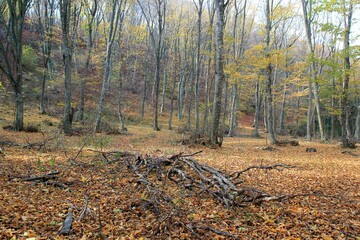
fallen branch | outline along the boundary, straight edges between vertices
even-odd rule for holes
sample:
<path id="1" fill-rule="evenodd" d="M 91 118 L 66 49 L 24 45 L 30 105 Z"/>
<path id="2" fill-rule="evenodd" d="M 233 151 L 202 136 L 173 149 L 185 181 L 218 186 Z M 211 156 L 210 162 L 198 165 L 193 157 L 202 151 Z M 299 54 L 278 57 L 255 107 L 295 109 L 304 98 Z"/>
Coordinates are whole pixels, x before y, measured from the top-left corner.
<path id="1" fill-rule="evenodd" d="M 242 174 L 252 169 L 270 170 L 275 170 L 282 171 L 284 169 L 295 168 L 295 166 L 283 164 L 274 164 L 276 165 L 266 166 L 251 166 L 241 171 L 230 174 L 230 179 L 232 180 L 237 178 Z"/>
<path id="2" fill-rule="evenodd" d="M 80 222 L 85 214 L 86 213 L 90 211 L 88 208 L 88 201 L 89 197 L 85 195 L 84 194 L 85 203 L 83 208 L 78 219 L 79 223 Z"/>
<path id="3" fill-rule="evenodd" d="M 73 209 L 70 207 L 68 211 L 68 213 L 62 226 L 58 234 L 61 235 L 68 235 L 70 233 L 73 220 Z"/>
<path id="4" fill-rule="evenodd" d="M 25 149 L 31 149 L 37 147 L 38 152 L 39 151 L 42 150 L 46 150 L 46 146 L 48 142 L 56 139 L 60 136 L 59 135 L 58 133 L 53 135 L 46 138 L 45 139 L 45 134 L 42 132 L 41 132 L 43 136 L 44 139 L 42 141 L 36 142 L 29 142 L 29 140 L 27 140 L 27 144 L 21 146 Z"/>
<path id="5" fill-rule="evenodd" d="M 347 154 L 355 157 L 360 157 L 360 154 L 356 154 L 350 151 L 346 151 L 348 150 L 340 152 L 343 154 Z"/>
<path id="6" fill-rule="evenodd" d="M 23 180 L 24 181 L 28 181 L 26 182 L 33 181 L 39 181 L 46 182 L 46 181 L 58 178 L 58 176 L 57 176 L 60 172 L 59 171 L 50 173 L 40 176 L 30 177 Z"/>

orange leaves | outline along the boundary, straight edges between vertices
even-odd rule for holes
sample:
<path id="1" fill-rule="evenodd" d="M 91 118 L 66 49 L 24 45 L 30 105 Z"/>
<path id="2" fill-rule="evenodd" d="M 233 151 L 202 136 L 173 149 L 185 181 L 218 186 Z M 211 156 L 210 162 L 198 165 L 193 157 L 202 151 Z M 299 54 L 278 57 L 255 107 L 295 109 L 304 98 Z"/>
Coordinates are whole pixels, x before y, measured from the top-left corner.
<path id="1" fill-rule="evenodd" d="M 46 170 L 59 170 L 68 166 L 68 162 L 61 158 L 63 152 L 54 152 L 42 154 L 35 151 L 30 153 L 18 148 L 6 148 L 7 154 L 5 161 L 0 161 L 0 239 L 43 239 L 56 238 L 58 230 L 62 224 L 69 206 L 74 206 L 74 217 L 73 230 L 70 235 L 58 239 L 97 239 L 99 235 L 99 215 L 102 223 L 102 233 L 109 239 L 152 239 L 156 238 L 193 239 L 194 235 L 189 229 L 189 224 L 207 226 L 236 235 L 241 239 L 336 239 L 356 238 L 360 225 L 358 213 L 360 204 L 336 199 L 313 197 L 302 197 L 279 203 L 266 203 L 262 206 L 250 205 L 248 207 L 227 209 L 215 202 L 198 194 L 201 190 L 196 189 L 194 195 L 185 195 L 183 189 L 178 189 L 166 179 L 160 183 L 172 197 L 173 209 L 181 209 L 181 214 L 172 213 L 172 222 L 166 220 L 167 214 L 160 219 L 151 210 L 151 206 L 146 204 L 150 199 L 135 177 L 126 173 L 120 166 L 127 163 L 121 161 L 111 164 L 103 164 L 97 157 L 83 155 L 77 160 L 82 164 L 72 166 L 57 180 L 71 183 L 69 189 L 59 189 L 51 185 L 25 183 L 20 180 L 8 180 L 7 175 L 38 175 L 37 159 L 40 159 Z M 216 150 L 208 149 L 203 154 L 198 156 L 201 162 L 220 169 L 224 172 L 234 172 L 250 165 L 270 165 L 276 162 L 282 162 L 299 167 L 288 171 L 275 172 L 252 171 L 243 176 L 244 185 L 258 187 L 275 194 L 292 193 L 301 193 L 312 190 L 316 190 L 322 193 L 340 195 L 351 199 L 359 199 L 359 177 L 360 168 L 356 158 L 342 154 L 336 145 L 301 142 L 299 147 L 279 147 L 277 152 L 257 151 L 255 147 L 266 145 L 266 139 L 232 139 L 225 139 L 224 147 Z M 158 140 L 167 134 L 161 132 L 161 137 L 146 139 L 134 147 L 159 150 L 175 153 L 187 150 L 177 146 L 171 147 Z M 230 239 L 202 229 L 194 230 L 202 239 Z M 77 221 L 85 203 L 84 195 L 88 196 L 88 210 L 81 221 Z M 305 148 L 311 145 L 319 150 L 316 154 L 308 155 L 304 153 Z M 116 145 L 128 141 L 129 136 L 116 136 Z M 56 156 L 56 163 L 51 167 L 48 160 Z M 140 137 L 141 131 L 140 126 L 137 133 Z"/>

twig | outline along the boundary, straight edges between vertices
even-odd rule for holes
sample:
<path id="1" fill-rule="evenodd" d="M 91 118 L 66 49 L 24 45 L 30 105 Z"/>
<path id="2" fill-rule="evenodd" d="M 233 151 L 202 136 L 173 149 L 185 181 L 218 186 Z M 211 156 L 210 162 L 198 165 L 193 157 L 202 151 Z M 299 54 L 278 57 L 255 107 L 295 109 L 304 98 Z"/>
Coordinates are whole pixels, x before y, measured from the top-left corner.
<path id="1" fill-rule="evenodd" d="M 50 173 L 40 176 L 30 177 L 23 180 L 24 181 L 35 181 L 39 180 L 44 182 L 49 180 L 58 178 L 58 176 L 57 176 L 60 172 L 59 171 Z"/>
<path id="2" fill-rule="evenodd" d="M 355 157 L 360 157 L 360 154 L 356 154 L 350 151 L 346 151 L 348 150 L 340 152 L 343 154 L 347 154 Z"/>
<path id="3" fill-rule="evenodd" d="M 272 170 L 276 170 L 280 171 L 284 169 L 293 168 L 295 168 L 295 166 L 283 164 L 274 164 L 276 165 L 266 166 L 251 166 L 241 171 L 230 174 L 230 180 L 236 179 L 237 178 L 242 174 L 252 169 Z"/>
<path id="4" fill-rule="evenodd" d="M 88 208 L 88 196 L 84 195 L 85 203 L 80 215 L 78 219 L 79 223 L 80 222 L 85 214 L 85 213 L 89 211 Z"/>
<path id="5" fill-rule="evenodd" d="M 177 154 L 175 154 L 169 157 L 168 159 L 172 160 L 177 158 L 182 157 L 187 158 L 185 157 L 190 157 L 194 156 L 203 152 L 203 150 L 190 154 L 183 155 L 183 153 L 181 152 Z"/>
<path id="6" fill-rule="evenodd" d="M 100 207 L 101 209 L 101 198 L 100 200 L 98 210 L 98 215 L 99 231 L 98 233 L 101 240 L 102 238 L 102 240 L 106 239 L 105 236 L 102 231 L 102 225 L 101 216 L 101 212 Z"/>

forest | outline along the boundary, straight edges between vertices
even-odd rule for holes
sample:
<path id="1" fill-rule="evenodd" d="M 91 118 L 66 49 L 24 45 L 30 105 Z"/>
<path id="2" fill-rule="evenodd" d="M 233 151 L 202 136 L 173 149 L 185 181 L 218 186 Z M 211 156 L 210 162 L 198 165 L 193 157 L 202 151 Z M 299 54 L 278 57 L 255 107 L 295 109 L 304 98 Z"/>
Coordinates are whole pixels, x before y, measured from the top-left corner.
<path id="1" fill-rule="evenodd" d="M 360 0 L 101 0 L 0 0 L 0 239 L 314 239 L 360 239 L 360 152 L 357 148 L 360 138 Z"/>

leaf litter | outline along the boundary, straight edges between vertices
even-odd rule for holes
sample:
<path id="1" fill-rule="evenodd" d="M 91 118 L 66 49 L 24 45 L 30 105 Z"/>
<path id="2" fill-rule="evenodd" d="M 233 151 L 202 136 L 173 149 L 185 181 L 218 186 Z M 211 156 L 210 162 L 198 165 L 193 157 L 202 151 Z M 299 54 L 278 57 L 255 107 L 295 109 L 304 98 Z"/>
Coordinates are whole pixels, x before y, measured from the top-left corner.
<path id="1" fill-rule="evenodd" d="M 250 140 L 233 143 L 229 140 L 222 149 L 188 149 L 172 148 L 173 154 L 163 154 L 167 147 L 146 150 L 148 154 L 132 151 L 80 149 L 67 150 L 67 156 L 77 156 L 72 158 L 64 156 L 62 150 L 42 151 L 15 146 L 4 147 L 6 155 L 1 158 L 0 183 L 0 237 L 6 239 L 208 239 L 359 239 L 360 225 L 359 163 L 356 158 L 342 154 L 340 150 L 324 144 L 319 144 L 316 159 L 304 153 L 304 148 L 280 147 L 278 151 L 260 151 L 254 147 L 263 145 L 261 140 Z M 59 235 L 62 230 L 71 212 L 71 221 L 70 230 L 63 235 Z M 265 166 L 275 166 L 279 163 L 284 163 L 274 168 L 282 171 L 267 170 Z M 279 201 L 268 201 L 270 197 L 293 196 L 274 199 Z M 133 147 L 141 149 L 142 142 Z M 252 166 L 259 167 L 241 172 Z M 205 152 L 191 156 L 201 150 Z"/>

